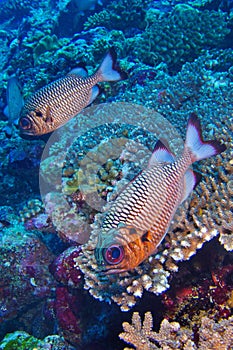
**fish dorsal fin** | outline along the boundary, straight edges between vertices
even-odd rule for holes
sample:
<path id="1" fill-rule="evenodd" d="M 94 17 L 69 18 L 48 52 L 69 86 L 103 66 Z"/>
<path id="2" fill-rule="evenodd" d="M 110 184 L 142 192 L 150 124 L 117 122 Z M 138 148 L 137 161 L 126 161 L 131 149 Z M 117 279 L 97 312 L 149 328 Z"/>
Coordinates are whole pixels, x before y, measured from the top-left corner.
<path id="1" fill-rule="evenodd" d="M 157 164 L 158 163 L 164 162 L 168 162 L 170 163 L 175 161 L 175 157 L 172 153 L 167 144 L 166 145 L 159 140 L 158 140 L 156 144 L 151 157 L 149 161 L 148 167 L 150 167 Z"/>
<path id="2" fill-rule="evenodd" d="M 78 77 L 86 78 L 88 76 L 88 72 L 84 64 L 83 63 L 79 63 L 77 67 L 71 70 L 67 75 L 76 75 Z"/>
<path id="3" fill-rule="evenodd" d="M 190 169 L 186 171 L 184 178 L 184 189 L 183 196 L 181 200 L 180 204 L 184 201 L 186 200 L 189 195 L 201 180 L 202 177 L 200 173 L 192 171 L 191 169 Z"/>

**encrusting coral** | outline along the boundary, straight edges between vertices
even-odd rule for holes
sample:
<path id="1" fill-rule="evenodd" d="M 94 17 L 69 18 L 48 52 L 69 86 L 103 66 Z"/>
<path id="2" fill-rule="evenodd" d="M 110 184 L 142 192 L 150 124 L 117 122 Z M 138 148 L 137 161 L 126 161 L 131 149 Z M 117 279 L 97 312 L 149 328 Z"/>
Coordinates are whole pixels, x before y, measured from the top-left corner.
<path id="1" fill-rule="evenodd" d="M 138 350 L 149 350 L 156 349 L 171 350 L 184 349 L 189 350 L 201 349 L 216 350 L 214 349 L 224 350 L 232 348 L 233 344 L 233 316 L 227 320 L 223 320 L 218 323 L 207 317 L 203 317 L 201 321 L 201 325 L 199 329 L 195 331 L 180 326 L 179 322 L 170 322 L 165 319 L 162 322 L 158 333 L 152 330 L 153 324 L 153 320 L 151 312 L 145 313 L 144 319 L 143 323 L 138 312 L 134 312 L 132 318 L 132 325 L 124 321 L 123 326 L 124 332 L 119 334 L 120 339 L 134 346 Z M 124 348 L 125 350 L 129 350 L 134 348 Z M 199 340 L 197 342 L 197 332 Z"/>
<path id="2" fill-rule="evenodd" d="M 148 25 L 143 33 L 129 39 L 128 43 L 129 47 L 134 47 L 137 56 L 143 62 L 152 65 L 156 65 L 161 62 L 164 62 L 170 66 L 174 66 L 183 62 L 189 61 L 198 56 L 203 48 L 207 46 L 217 46 L 225 37 L 229 32 L 227 26 L 226 15 L 225 13 L 210 11 L 200 11 L 186 4 L 177 4 L 168 16 L 164 14 L 161 18 L 152 11 L 147 12 L 146 20 Z"/>

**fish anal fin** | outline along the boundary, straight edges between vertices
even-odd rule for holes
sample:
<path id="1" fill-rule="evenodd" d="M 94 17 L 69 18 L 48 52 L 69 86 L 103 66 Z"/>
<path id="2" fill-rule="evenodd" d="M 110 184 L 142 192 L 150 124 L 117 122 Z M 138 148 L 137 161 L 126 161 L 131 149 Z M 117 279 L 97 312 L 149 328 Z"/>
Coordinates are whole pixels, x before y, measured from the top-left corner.
<path id="1" fill-rule="evenodd" d="M 189 195 L 201 180 L 202 177 L 200 173 L 198 172 L 193 171 L 190 169 L 186 171 L 184 178 L 184 189 L 182 199 L 181 198 L 181 203 L 187 199 Z"/>
<path id="2" fill-rule="evenodd" d="M 158 140 L 156 144 L 151 157 L 149 161 L 148 167 L 150 167 L 157 164 L 157 163 L 164 162 L 168 162 L 170 163 L 175 161 L 175 157 L 171 151 L 167 143 L 167 142 L 159 140 Z"/>
<path id="3" fill-rule="evenodd" d="M 101 90 L 99 86 L 97 85 L 96 85 L 92 87 L 90 100 L 88 104 L 91 104 L 96 98 L 99 94 Z"/>

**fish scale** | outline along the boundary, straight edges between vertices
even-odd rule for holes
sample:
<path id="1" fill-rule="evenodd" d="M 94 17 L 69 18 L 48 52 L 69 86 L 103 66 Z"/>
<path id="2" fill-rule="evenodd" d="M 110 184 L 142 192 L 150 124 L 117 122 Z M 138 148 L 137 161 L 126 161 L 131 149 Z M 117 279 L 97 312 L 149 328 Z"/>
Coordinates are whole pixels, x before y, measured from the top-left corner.
<path id="1" fill-rule="evenodd" d="M 139 227 L 144 231 L 150 226 L 152 221 L 154 221 L 154 215 L 153 213 L 158 211 L 158 207 L 161 207 L 163 200 L 161 194 L 165 192 L 164 188 L 168 187 L 167 194 L 172 196 L 173 188 L 169 186 L 174 182 L 174 178 L 171 165 L 169 164 L 162 167 L 155 166 L 157 167 L 157 171 L 152 168 L 142 175 L 139 175 L 135 182 L 129 185 L 123 195 L 120 195 L 105 218 L 102 227 L 105 229 L 116 227 L 121 223 L 128 224 L 134 224 L 135 227 Z M 155 187 L 154 184 L 158 184 L 158 179 L 163 186 Z M 137 190 L 137 196 L 132 197 L 132 193 L 134 195 Z M 174 172 L 177 172 L 177 167 L 174 167 Z M 150 211 L 152 207 L 154 211 Z M 146 227 L 142 227 L 143 224 Z"/>

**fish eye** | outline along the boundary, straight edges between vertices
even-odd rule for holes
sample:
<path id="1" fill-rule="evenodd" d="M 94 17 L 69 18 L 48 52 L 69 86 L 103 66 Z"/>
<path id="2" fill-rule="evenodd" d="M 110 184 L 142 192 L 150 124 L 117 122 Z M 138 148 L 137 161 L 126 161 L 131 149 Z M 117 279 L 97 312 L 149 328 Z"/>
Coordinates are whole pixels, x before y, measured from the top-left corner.
<path id="1" fill-rule="evenodd" d="M 113 264 L 118 264 L 123 260 L 124 256 L 124 250 L 122 246 L 114 245 L 111 246 L 104 250 L 103 256 L 105 260 L 108 264 L 115 265 Z"/>
<path id="2" fill-rule="evenodd" d="M 30 120 L 26 117 L 22 117 L 24 118 L 21 118 L 19 124 L 22 129 L 26 130 L 30 129 L 32 125 Z"/>

